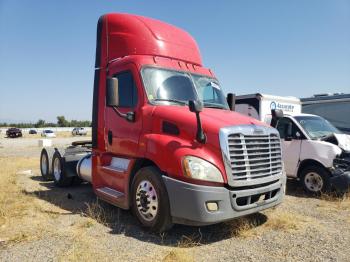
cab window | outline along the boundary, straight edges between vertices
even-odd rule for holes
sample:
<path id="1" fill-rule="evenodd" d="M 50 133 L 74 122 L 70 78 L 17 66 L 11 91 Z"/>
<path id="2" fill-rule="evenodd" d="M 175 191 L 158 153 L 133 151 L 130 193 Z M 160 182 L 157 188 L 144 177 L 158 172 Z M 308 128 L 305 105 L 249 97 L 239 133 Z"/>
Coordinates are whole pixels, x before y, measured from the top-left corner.
<path id="1" fill-rule="evenodd" d="M 135 83 L 133 77 L 132 73 L 130 71 L 126 71 L 126 72 L 119 73 L 114 76 L 114 77 L 118 79 L 119 93 L 118 91 L 119 99 L 119 107 L 121 107 L 132 108 L 136 106 L 137 102 L 137 91 Z"/>
<path id="2" fill-rule="evenodd" d="M 297 133 L 299 133 L 299 138 L 302 138 L 303 136 L 301 131 L 300 130 L 292 120 L 288 118 L 283 118 L 278 121 L 276 128 L 277 129 L 279 133 L 281 138 L 283 139 L 286 138 L 290 133 L 292 139 L 298 138 Z M 291 129 L 290 131 L 288 130 Z"/>

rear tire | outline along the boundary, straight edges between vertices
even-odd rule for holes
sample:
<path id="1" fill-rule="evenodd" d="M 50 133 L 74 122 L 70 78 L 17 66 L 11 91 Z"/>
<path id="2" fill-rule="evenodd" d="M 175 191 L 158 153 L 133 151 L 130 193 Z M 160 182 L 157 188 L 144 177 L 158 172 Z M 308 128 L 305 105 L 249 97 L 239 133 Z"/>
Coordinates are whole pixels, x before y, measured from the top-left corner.
<path id="1" fill-rule="evenodd" d="M 71 185 L 73 181 L 73 177 L 67 177 L 65 170 L 64 161 L 64 160 L 58 150 L 56 150 L 53 155 L 52 164 L 52 169 L 54 182 L 57 186 L 62 187 L 70 186 Z"/>
<path id="2" fill-rule="evenodd" d="M 53 150 L 43 148 L 41 152 L 40 159 L 40 168 L 41 174 L 44 180 L 47 181 L 51 181 L 53 180 L 52 167 L 51 163 L 52 163 L 53 154 Z"/>
<path id="3" fill-rule="evenodd" d="M 320 195 L 321 193 L 328 192 L 330 189 L 330 177 L 328 172 L 325 168 L 315 165 L 311 165 L 306 167 L 301 171 L 300 180 L 305 191 L 310 194 L 315 195 Z"/>
<path id="4" fill-rule="evenodd" d="M 132 211 L 142 225 L 152 231 L 159 232 L 163 232 L 168 230 L 173 226 L 170 211 L 170 206 L 167 192 L 164 184 L 161 179 L 162 173 L 155 167 L 147 167 L 141 168 L 136 174 L 133 181 L 131 190 L 132 198 Z"/>

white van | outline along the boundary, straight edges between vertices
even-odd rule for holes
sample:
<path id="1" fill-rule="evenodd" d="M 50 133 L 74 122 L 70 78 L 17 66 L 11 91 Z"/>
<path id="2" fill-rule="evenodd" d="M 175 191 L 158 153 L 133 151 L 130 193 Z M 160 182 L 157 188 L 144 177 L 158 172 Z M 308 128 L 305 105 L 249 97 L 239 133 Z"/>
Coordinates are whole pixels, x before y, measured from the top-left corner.
<path id="1" fill-rule="evenodd" d="M 235 110 L 240 113 L 250 116 L 270 124 L 272 119 L 271 110 L 283 110 L 283 116 L 277 119 L 275 117 L 276 122 L 273 126 L 277 128 L 280 133 L 284 165 L 287 176 L 291 178 L 298 178 L 307 192 L 316 194 L 333 189 L 344 192 L 350 188 L 350 136 L 342 133 L 326 120 L 319 116 L 301 113 L 301 104 L 299 99 L 294 97 L 283 97 L 260 94 L 249 95 L 237 96 L 236 101 Z"/>

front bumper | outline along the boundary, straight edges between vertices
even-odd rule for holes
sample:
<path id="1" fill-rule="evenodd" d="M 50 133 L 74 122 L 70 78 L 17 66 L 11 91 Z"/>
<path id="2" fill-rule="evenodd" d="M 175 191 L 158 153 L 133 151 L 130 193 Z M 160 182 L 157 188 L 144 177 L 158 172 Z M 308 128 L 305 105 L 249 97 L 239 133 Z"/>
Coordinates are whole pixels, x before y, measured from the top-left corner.
<path id="1" fill-rule="evenodd" d="M 332 188 L 337 191 L 342 193 L 347 192 L 350 188 L 350 169 L 349 171 L 341 172 L 338 170 L 336 170 L 332 172 L 332 176 L 330 179 L 331 188 Z"/>
<path id="2" fill-rule="evenodd" d="M 284 195 L 285 181 L 283 178 L 269 185 L 257 188 L 240 190 L 232 190 L 222 187 L 205 186 L 192 184 L 177 180 L 169 177 L 163 176 L 163 180 L 166 186 L 169 197 L 171 214 L 174 223 L 190 225 L 206 225 L 213 224 L 239 217 L 258 212 L 265 209 L 273 207 L 281 203 Z M 207 207 L 207 203 L 213 203 L 217 203 L 218 211 L 209 211 Z"/>

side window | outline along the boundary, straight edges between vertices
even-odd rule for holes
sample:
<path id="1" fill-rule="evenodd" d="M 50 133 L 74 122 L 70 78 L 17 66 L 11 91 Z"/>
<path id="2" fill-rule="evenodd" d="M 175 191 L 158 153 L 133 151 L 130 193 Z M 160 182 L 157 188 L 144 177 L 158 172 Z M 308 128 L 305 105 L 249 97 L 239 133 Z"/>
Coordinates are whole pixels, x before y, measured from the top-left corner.
<path id="1" fill-rule="evenodd" d="M 118 83 L 119 91 L 118 96 L 119 94 L 119 107 L 124 107 L 131 108 L 136 106 L 137 102 L 137 91 L 135 83 L 131 72 L 130 71 L 126 71 L 115 75 L 114 77 L 118 79 Z"/>
<path id="2" fill-rule="evenodd" d="M 283 118 L 279 120 L 277 124 L 276 128 L 278 131 L 280 135 L 280 138 L 284 139 L 285 137 L 285 135 L 287 131 L 288 126 L 291 121 L 287 118 Z"/>
<path id="3" fill-rule="evenodd" d="M 287 118 L 283 118 L 278 121 L 276 128 L 279 132 L 281 138 L 283 139 L 286 137 L 288 130 L 288 126 L 291 125 L 292 125 L 292 138 L 297 138 L 297 137 L 296 133 L 299 132 L 299 134 L 302 134 L 299 129 L 296 125 L 291 119 Z"/>

